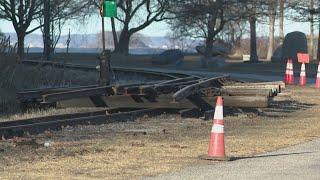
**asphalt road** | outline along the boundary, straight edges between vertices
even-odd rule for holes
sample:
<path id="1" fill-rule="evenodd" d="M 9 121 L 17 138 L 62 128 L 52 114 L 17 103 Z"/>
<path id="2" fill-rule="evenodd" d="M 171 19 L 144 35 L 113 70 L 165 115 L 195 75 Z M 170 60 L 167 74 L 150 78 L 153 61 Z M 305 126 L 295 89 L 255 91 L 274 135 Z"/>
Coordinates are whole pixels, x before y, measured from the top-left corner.
<path id="1" fill-rule="evenodd" d="M 215 76 L 228 75 L 233 78 L 235 78 L 241 80 L 245 80 L 266 81 L 283 81 L 284 76 L 272 75 L 265 75 L 253 74 L 243 73 L 233 72 L 223 73 L 206 71 L 192 70 L 174 70 L 170 69 L 152 68 L 146 68 L 148 70 L 158 72 L 178 73 L 185 73 L 193 75 L 207 76 L 211 77 Z M 307 84 L 310 85 L 314 85 L 314 84 L 316 80 L 315 78 L 309 77 L 307 75 Z M 299 82 L 299 77 L 295 76 L 295 84 L 298 84 Z M 145 68 L 133 68 L 134 69 L 141 70 L 145 70 Z M 115 66 L 118 67 L 124 68 L 123 66 Z"/>
<path id="2" fill-rule="evenodd" d="M 307 143 L 269 153 L 264 154 L 253 157 L 249 157 L 229 162 L 219 163 L 212 165 L 194 167 L 190 167 L 178 172 L 153 178 L 145 178 L 148 179 L 153 179 L 162 180 L 175 179 L 192 180 L 196 179 L 205 180 L 209 179 L 246 180 L 284 180 L 320 180 L 320 139 L 318 139 Z"/>

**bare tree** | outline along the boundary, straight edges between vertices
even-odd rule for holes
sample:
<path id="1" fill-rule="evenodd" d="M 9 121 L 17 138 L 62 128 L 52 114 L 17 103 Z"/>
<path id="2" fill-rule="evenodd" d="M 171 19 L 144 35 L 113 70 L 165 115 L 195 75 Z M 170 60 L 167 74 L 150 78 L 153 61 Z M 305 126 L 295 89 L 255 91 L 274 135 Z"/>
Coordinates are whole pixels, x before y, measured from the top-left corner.
<path id="1" fill-rule="evenodd" d="M 269 5 L 271 1 L 255 0 L 241 0 L 241 7 L 242 11 L 241 16 L 249 21 L 250 29 L 250 62 L 254 63 L 258 62 L 257 45 L 257 39 L 256 26 L 258 18 L 263 17 L 264 17 L 269 14 L 268 9 Z"/>
<path id="2" fill-rule="evenodd" d="M 284 40 L 284 16 L 285 4 L 285 0 L 279 0 L 279 31 L 280 43 L 282 44 Z"/>
<path id="3" fill-rule="evenodd" d="M 309 3 L 305 3 L 304 1 L 292 0 L 289 5 L 288 8 L 295 12 L 291 14 L 288 18 L 294 21 L 299 22 L 309 22 L 310 24 L 310 43 L 311 49 L 310 53 L 313 58 L 314 51 L 313 53 L 314 46 L 313 39 L 314 38 L 313 31 L 314 23 L 317 22 L 319 23 L 318 46 L 317 57 L 319 61 L 320 57 L 320 22 L 320 1 L 318 1 L 310 0 Z"/>
<path id="4" fill-rule="evenodd" d="M 115 43 L 115 48 L 114 52 L 124 54 L 129 54 L 129 47 L 130 39 L 132 35 L 144 29 L 153 23 L 156 22 L 162 21 L 167 19 L 166 13 L 169 6 L 169 0 L 117 0 L 117 6 L 119 11 L 117 16 L 119 17 L 111 18 L 111 22 L 114 38 Z M 119 38 L 115 38 L 116 31 L 115 26 L 117 22 L 121 27 Z M 98 1 L 93 4 L 97 7 L 101 6 Z"/>
<path id="5" fill-rule="evenodd" d="M 132 35 L 130 39 L 129 46 L 132 47 L 136 48 L 139 47 L 147 47 L 147 45 L 149 42 L 149 38 L 140 33 L 136 33 Z M 106 48 L 109 49 L 113 49 L 113 50 L 117 47 L 113 46 L 115 45 L 113 36 L 113 32 L 107 31 L 105 33 L 106 36 L 105 40 Z M 97 33 L 97 42 L 95 48 L 98 48 L 102 46 L 102 37 L 101 33 Z M 120 36 L 121 32 L 116 32 L 116 36 L 117 38 Z"/>
<path id="6" fill-rule="evenodd" d="M 310 38 L 309 45 L 310 43 L 310 48 L 309 50 L 311 59 L 315 58 L 314 57 L 314 14 L 312 13 L 310 13 Z M 310 9 L 314 9 L 314 0 L 310 0 Z"/>
<path id="7" fill-rule="evenodd" d="M 271 0 L 269 6 L 269 42 L 268 47 L 267 60 L 269 60 L 270 61 L 272 57 L 274 49 L 274 35 L 275 23 L 277 8 L 277 0 Z"/>
<path id="8" fill-rule="evenodd" d="M 209 58 L 212 54 L 213 44 L 217 39 L 217 35 L 222 31 L 224 27 L 227 22 L 235 20 L 239 18 L 238 14 L 238 9 L 237 5 L 241 4 L 236 1 L 216 0 L 209 0 L 205 1 L 191 0 L 186 1 L 184 0 L 177 0 L 172 3 L 170 11 L 174 16 L 174 20 L 168 21 L 173 31 L 175 31 L 182 35 L 191 37 L 196 38 L 200 38 L 205 40 L 205 49 L 204 56 Z M 208 58 L 203 58 L 202 66 L 206 68 Z"/>
<path id="9" fill-rule="evenodd" d="M 70 16 L 79 12 L 80 10 L 87 9 L 91 3 L 91 0 L 50 0 L 52 1 L 46 0 L 0 0 L 0 17 L 6 20 L 11 21 L 16 32 L 18 40 L 18 55 L 21 60 L 24 56 L 24 44 L 25 36 L 37 30 L 43 26 L 43 21 L 39 20 L 43 18 L 44 6 L 44 2 L 51 2 L 50 5 L 52 6 L 50 12 L 52 13 L 52 17 L 49 21 L 55 21 L 59 19 L 69 19 L 76 16 Z M 33 21 L 36 25 L 35 27 L 30 28 L 30 25 Z"/>
<path id="10" fill-rule="evenodd" d="M 43 28 L 42 33 L 43 31 L 44 53 L 44 58 L 49 61 L 51 58 L 51 54 L 53 54 L 57 44 L 60 38 L 62 29 L 65 23 L 71 20 L 85 18 L 89 13 L 92 9 L 90 8 L 93 0 L 43 0 L 44 2 L 43 19 L 39 19 L 41 25 L 43 21 Z"/>
<path id="11" fill-rule="evenodd" d="M 166 38 L 168 41 L 169 42 L 165 45 L 170 49 L 179 49 L 183 52 L 184 52 L 190 49 L 194 44 L 194 40 L 190 39 L 189 39 L 175 31 L 171 31 L 173 32 L 167 33 Z"/>
<path id="12" fill-rule="evenodd" d="M 12 22 L 13 25 L 17 35 L 18 41 L 18 55 L 21 60 L 24 56 L 24 44 L 25 36 L 33 32 L 41 27 L 41 25 L 35 27 L 31 29 L 29 27 L 31 23 L 32 22 L 37 19 L 41 17 L 42 13 L 42 1 L 34 0 L 0 0 L 0 16 L 1 16 L 5 19 Z"/>
<path id="13" fill-rule="evenodd" d="M 68 38 L 66 42 L 67 48 L 67 49 L 66 53 L 69 54 L 69 50 L 71 39 L 71 33 L 69 28 Z"/>
<path id="14" fill-rule="evenodd" d="M 241 40 L 244 34 L 249 32 L 248 30 L 246 21 L 240 19 L 240 20 L 237 21 L 227 22 L 222 31 L 218 34 L 218 38 L 222 40 L 229 45 L 229 48 L 233 50 L 234 55 L 238 56 L 242 55 L 241 42 Z"/>
<path id="15" fill-rule="evenodd" d="M 51 48 L 52 40 L 50 36 L 50 22 L 52 17 L 51 12 L 51 4 L 50 0 L 44 0 L 43 17 L 44 26 L 43 31 L 43 40 L 44 44 L 43 53 L 45 60 L 50 61 L 51 59 Z"/>

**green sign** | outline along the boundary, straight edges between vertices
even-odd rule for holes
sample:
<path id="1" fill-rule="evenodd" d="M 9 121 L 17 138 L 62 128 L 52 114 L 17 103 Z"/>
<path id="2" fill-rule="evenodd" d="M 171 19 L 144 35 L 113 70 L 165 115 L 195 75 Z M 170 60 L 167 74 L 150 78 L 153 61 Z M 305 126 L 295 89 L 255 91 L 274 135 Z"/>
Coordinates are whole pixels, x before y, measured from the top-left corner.
<path id="1" fill-rule="evenodd" d="M 115 0 L 104 0 L 103 7 L 103 16 L 106 17 L 116 17 L 117 15 L 117 6 Z"/>

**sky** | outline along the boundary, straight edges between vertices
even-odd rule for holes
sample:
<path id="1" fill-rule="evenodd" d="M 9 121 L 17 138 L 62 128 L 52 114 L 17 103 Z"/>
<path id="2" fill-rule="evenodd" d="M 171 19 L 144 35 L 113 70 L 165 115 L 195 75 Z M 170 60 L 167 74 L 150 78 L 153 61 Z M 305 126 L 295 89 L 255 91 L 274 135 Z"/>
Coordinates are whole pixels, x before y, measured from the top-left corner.
<path id="1" fill-rule="evenodd" d="M 69 22 L 63 29 L 62 34 L 64 35 L 68 33 L 70 27 L 71 31 L 71 34 L 88 34 L 97 33 L 101 31 L 101 19 L 98 17 L 92 17 L 85 24 L 78 22 Z M 168 26 L 165 22 L 155 22 L 145 29 L 140 32 L 144 34 L 144 35 L 149 36 L 165 36 L 170 32 L 170 28 Z M 288 33 L 294 31 L 301 31 L 309 35 L 309 31 L 310 27 L 309 23 L 303 23 L 293 22 L 286 20 L 285 23 L 285 33 Z M 0 21 L 0 28 L 2 32 L 6 33 L 15 32 L 11 22 L 5 21 L 1 20 L 3 21 Z M 264 24 L 258 24 L 258 26 L 257 31 L 259 36 L 267 36 L 268 34 L 268 26 Z M 111 30 L 110 24 L 110 20 L 107 18 L 105 18 L 106 24 L 106 30 Z M 278 33 L 278 27 L 276 27 L 275 30 L 275 34 L 277 37 Z M 39 30 L 34 32 L 34 33 L 41 34 L 41 30 Z M 35 24 L 31 24 L 31 26 L 35 26 Z"/>
<path id="2" fill-rule="evenodd" d="M 97 33 L 101 32 L 101 18 L 97 17 L 92 17 L 84 24 L 80 22 L 69 22 L 63 29 L 62 34 L 68 34 L 69 28 L 71 29 L 71 34 L 86 34 Z M 165 22 L 156 22 L 145 29 L 141 31 L 141 32 L 147 36 L 164 36 L 169 32 L 169 28 L 166 24 Z M 7 33 L 15 32 L 11 22 L 6 21 L 2 20 L 1 22 L 0 20 L 0 28 L 2 32 Z M 105 18 L 106 30 L 111 30 L 111 27 L 109 18 Z M 38 30 L 33 33 L 41 34 L 41 30 Z M 31 24 L 32 28 L 36 24 Z"/>

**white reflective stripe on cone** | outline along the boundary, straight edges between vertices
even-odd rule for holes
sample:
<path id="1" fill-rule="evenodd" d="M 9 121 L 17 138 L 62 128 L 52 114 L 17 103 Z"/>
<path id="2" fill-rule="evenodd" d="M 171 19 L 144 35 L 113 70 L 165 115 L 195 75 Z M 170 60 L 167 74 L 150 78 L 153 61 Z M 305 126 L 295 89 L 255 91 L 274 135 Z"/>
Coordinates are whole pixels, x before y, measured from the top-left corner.
<path id="1" fill-rule="evenodd" d="M 214 124 L 212 128 L 212 131 L 210 132 L 217 133 L 224 133 L 224 125 L 216 124 Z"/>
<path id="2" fill-rule="evenodd" d="M 300 76 L 306 76 L 306 72 L 302 72 L 301 71 Z"/>
<path id="3" fill-rule="evenodd" d="M 214 119 L 217 120 L 222 120 L 223 118 L 223 107 L 221 106 L 216 106 L 215 108 Z"/>
<path id="4" fill-rule="evenodd" d="M 287 62 L 286 68 L 288 69 L 290 66 L 289 62 L 288 64 Z"/>
<path id="5" fill-rule="evenodd" d="M 318 73 L 317 76 L 317 78 L 320 78 L 320 73 Z"/>

